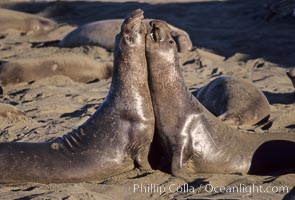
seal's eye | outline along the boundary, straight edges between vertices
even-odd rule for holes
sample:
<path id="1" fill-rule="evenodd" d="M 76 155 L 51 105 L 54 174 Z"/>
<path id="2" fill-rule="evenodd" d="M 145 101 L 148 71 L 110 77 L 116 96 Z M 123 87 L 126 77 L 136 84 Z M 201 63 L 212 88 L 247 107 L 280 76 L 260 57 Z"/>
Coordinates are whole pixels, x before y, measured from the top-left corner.
<path id="1" fill-rule="evenodd" d="M 169 44 L 173 45 L 174 43 L 174 41 L 173 40 L 169 40 Z"/>

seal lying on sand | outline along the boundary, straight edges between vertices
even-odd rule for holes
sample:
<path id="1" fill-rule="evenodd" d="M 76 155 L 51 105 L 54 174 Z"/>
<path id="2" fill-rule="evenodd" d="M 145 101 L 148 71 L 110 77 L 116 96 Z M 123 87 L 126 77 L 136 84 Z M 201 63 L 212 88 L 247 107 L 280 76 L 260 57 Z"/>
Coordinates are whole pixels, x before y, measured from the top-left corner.
<path id="1" fill-rule="evenodd" d="M 237 78 L 230 76 L 223 76 L 215 79 L 192 94 L 211 112 L 211 113 L 218 117 L 226 123 L 230 125 L 234 125 L 238 126 L 243 125 L 253 125 L 259 122 L 264 119 L 270 115 L 270 106 L 268 101 L 264 94 L 253 84 L 242 79 Z"/>
<path id="2" fill-rule="evenodd" d="M 295 68 L 292 69 L 288 71 L 287 72 L 288 77 L 289 77 L 292 82 L 292 83 L 295 88 Z"/>
<path id="3" fill-rule="evenodd" d="M 97 62 L 86 56 L 69 53 L 70 54 L 54 55 L 44 57 L 34 58 L 20 59 L 12 61 L 7 62 L 0 65 L 0 82 L 2 85 L 15 84 L 21 82 L 28 82 L 56 75 L 63 75 L 68 77 L 75 81 L 80 82 L 86 83 L 92 81 L 96 79 L 106 79 L 111 77 L 113 68 L 113 64 L 110 62 Z"/>
<path id="4" fill-rule="evenodd" d="M 109 50 L 114 50 L 114 39 L 116 35 L 120 31 L 120 27 L 124 19 L 113 19 L 111 20 L 104 20 L 90 23 L 82 26 L 74 30 L 67 35 L 65 37 L 60 43 L 60 47 L 73 47 L 85 45 L 95 45 L 100 46 Z M 171 30 L 171 34 L 176 40 L 178 45 L 178 49 L 181 53 L 192 49 L 192 43 L 189 36 L 187 32 L 169 24 Z M 152 19 L 144 19 L 145 23 L 148 24 Z"/>
<path id="5" fill-rule="evenodd" d="M 196 173 L 241 173 L 260 174 L 269 173 L 279 170 L 295 170 L 295 135 L 277 134 L 257 135 L 239 131 L 231 128 L 211 114 L 187 89 L 180 71 L 175 43 L 169 33 L 170 31 L 168 25 L 162 21 L 151 21 L 152 31 L 146 37 L 146 54 L 148 66 L 149 78 L 149 82 L 156 122 L 156 128 L 151 153 L 149 157 L 150 161 L 157 160 L 161 163 L 152 163 L 154 168 L 167 163 L 172 174 L 190 180 Z"/>
<path id="6" fill-rule="evenodd" d="M 112 176 L 133 169 L 134 165 L 145 168 L 150 168 L 147 158 L 154 131 L 154 117 L 148 85 L 147 74 L 147 69 L 145 55 L 145 37 L 146 29 L 142 22 L 143 18 L 143 11 L 137 10 L 127 17 L 123 23 L 120 34 L 116 37 L 116 44 L 114 56 L 114 71 L 111 86 L 108 95 L 103 103 L 92 117 L 79 127 L 71 132 L 50 142 L 40 143 L 0 143 L 0 182 L 19 182 L 24 181 L 43 182 L 47 183 L 52 182 L 71 182 L 97 180 Z"/>
<path id="7" fill-rule="evenodd" d="M 2 31 L 8 29 L 15 29 L 24 32 L 37 32 L 48 31 L 56 27 L 57 26 L 56 22 L 52 21 L 53 20 L 48 19 L 38 16 L 21 12 L 0 8 L 0 30 Z"/>

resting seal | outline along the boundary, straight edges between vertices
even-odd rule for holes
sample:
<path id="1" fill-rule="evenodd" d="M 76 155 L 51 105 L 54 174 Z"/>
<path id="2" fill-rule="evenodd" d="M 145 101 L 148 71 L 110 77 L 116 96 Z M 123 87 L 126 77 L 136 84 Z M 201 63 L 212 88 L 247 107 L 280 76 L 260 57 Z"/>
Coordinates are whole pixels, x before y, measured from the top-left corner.
<path id="1" fill-rule="evenodd" d="M 146 61 L 145 56 L 145 37 L 146 29 L 142 23 L 143 15 L 143 10 L 136 10 L 127 17 L 123 23 L 120 34 L 116 37 L 116 44 L 114 56 L 114 70 L 113 77 L 109 93 L 104 102 L 92 117 L 79 127 L 71 132 L 50 142 L 40 143 L 0 143 L 0 182 L 19 182 L 24 181 L 43 182 L 47 183 L 52 182 L 72 182 L 97 180 L 112 176 L 133 169 L 135 164 L 140 167 L 146 168 L 150 168 L 147 158 L 154 131 L 154 118 L 151 100 L 148 86 Z"/>
<path id="2" fill-rule="evenodd" d="M 232 76 L 223 76 L 215 79 L 192 94 L 213 114 L 218 117 L 226 123 L 230 125 L 238 126 L 245 125 L 252 125 L 256 124 L 270 115 L 270 106 L 268 101 L 264 94 L 254 85 L 251 83 L 242 79 L 236 78 Z"/>
<path id="3" fill-rule="evenodd" d="M 60 47 L 73 47 L 85 45 L 95 45 L 100 46 L 109 50 L 114 50 L 114 40 L 115 36 L 119 33 L 120 29 L 123 19 L 113 19 L 111 20 L 105 20 L 89 23 L 77 28 L 64 37 L 64 38 L 60 43 Z M 187 32 L 169 24 L 168 26 L 170 27 L 172 36 L 176 39 L 178 45 L 178 49 L 181 53 L 192 49 L 192 43 L 189 36 Z M 148 24 L 151 19 L 144 19 L 145 23 Z"/>
<path id="4" fill-rule="evenodd" d="M 153 167 L 160 168 L 164 164 L 168 164 L 169 170 L 174 176 L 181 177 L 190 181 L 194 174 L 201 173 L 245 173 L 256 174 L 269 173 L 279 170 L 295 170 L 295 136 L 283 134 L 275 134 L 259 135 L 242 132 L 231 128 L 211 114 L 197 99 L 193 97 L 186 87 L 180 70 L 175 43 L 169 33 L 169 27 L 164 21 L 152 21 L 151 25 L 153 28 L 150 34 L 146 35 L 146 53 L 149 77 L 149 82 L 156 122 L 156 128 L 153 143 L 153 154 L 150 155 L 150 160 L 159 160 L 159 163 L 154 162 Z"/>
<path id="5" fill-rule="evenodd" d="M 87 56 L 74 54 L 72 53 L 68 53 L 66 54 L 58 54 L 44 57 L 32 58 L 26 58 L 9 61 L 0 65 L 0 84 L 5 85 L 14 84 L 22 82 L 26 82 L 35 81 L 43 78 L 50 77 L 56 75 L 61 75 L 66 76 L 72 79 L 73 81 L 85 83 L 98 79 L 98 80 L 110 78 L 112 74 L 113 66 L 112 62 L 97 62 Z"/>
<path id="6" fill-rule="evenodd" d="M 11 10 L 7 9 L 0 8 L 0 30 L 2 31 L 8 29 L 15 29 L 24 32 L 40 32 L 47 31 L 51 30 L 57 26 L 56 22 L 53 21 L 39 16 L 25 13 Z"/>

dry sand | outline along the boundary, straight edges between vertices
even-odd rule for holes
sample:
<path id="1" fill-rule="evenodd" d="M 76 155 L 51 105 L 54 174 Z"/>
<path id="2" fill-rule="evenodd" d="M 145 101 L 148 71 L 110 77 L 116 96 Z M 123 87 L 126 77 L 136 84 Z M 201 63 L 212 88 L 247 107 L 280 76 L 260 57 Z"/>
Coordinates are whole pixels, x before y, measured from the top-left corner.
<path id="1" fill-rule="evenodd" d="M 196 49 L 188 53 L 180 54 L 180 60 L 184 77 L 189 88 L 193 91 L 220 75 L 232 75 L 241 77 L 253 82 L 259 88 L 264 91 L 271 104 L 271 123 L 263 127 L 256 127 L 251 130 L 257 134 L 264 132 L 282 132 L 288 134 L 295 134 L 295 102 L 294 87 L 286 75 L 286 69 L 294 65 L 295 49 L 295 40 L 294 17 L 278 19 L 272 22 L 266 22 L 265 17 L 267 13 L 263 6 L 263 1 L 252 0 L 206 1 L 180 1 L 176 3 L 163 1 L 143 1 L 123 3 L 114 2 L 74 2 L 62 4 L 56 7 L 55 3 L 41 2 L 36 3 L 28 2 L 21 2 L 1 1 L 0 6 L 8 8 L 48 17 L 63 25 L 49 32 L 33 34 L 29 33 L 22 33 L 16 30 L 0 30 L 0 62 L 12 62 L 18 59 L 31 58 L 70 53 L 85 55 L 93 59 L 107 61 L 112 60 L 112 53 L 97 47 L 62 48 L 52 47 L 34 48 L 32 43 L 49 41 L 61 39 L 76 26 L 98 20 L 107 19 L 122 18 L 133 9 L 140 8 L 144 10 L 146 18 L 159 18 L 185 30 L 189 33 Z M 263 190 L 285 186 L 290 190 L 294 187 L 295 179 L 295 174 L 267 176 L 208 174 L 199 174 L 194 183 L 189 184 L 189 192 L 184 181 L 159 171 L 143 172 L 134 169 L 133 171 L 103 181 L 69 184 L 50 184 L 46 185 L 34 183 L 12 184 L 0 184 L 0 199 L 158 199 L 282 199 L 287 191 L 275 192 L 250 192 L 252 185 L 261 186 Z M 81 124 L 93 113 L 102 102 L 108 91 L 110 80 L 103 80 L 88 84 L 78 83 L 65 76 L 54 76 L 34 81 L 5 86 L 3 97 L 0 93 L 0 101 L 14 106 L 10 119 L 0 118 L 0 142 L 7 141 L 47 141 L 64 134 Z M 218 187 L 244 187 L 244 192 L 233 192 L 223 193 L 210 192 L 210 185 Z M 13 117 L 14 113 L 18 113 L 15 108 L 25 114 L 20 117 Z M 140 184 L 150 191 L 138 190 L 134 191 Z M 178 186 L 183 188 L 175 190 Z"/>

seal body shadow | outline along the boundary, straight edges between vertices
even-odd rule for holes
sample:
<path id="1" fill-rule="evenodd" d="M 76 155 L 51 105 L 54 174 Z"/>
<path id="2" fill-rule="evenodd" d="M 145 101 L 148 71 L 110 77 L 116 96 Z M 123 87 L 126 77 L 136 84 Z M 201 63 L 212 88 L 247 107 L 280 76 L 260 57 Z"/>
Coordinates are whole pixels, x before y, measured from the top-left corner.
<path id="1" fill-rule="evenodd" d="M 156 152 L 160 150 L 161 153 L 151 155 L 150 160 L 153 156 L 158 162 L 153 163 L 153 167 L 160 169 L 169 166 L 165 171 L 171 172 L 175 176 L 183 178 L 189 181 L 193 181 L 193 175 L 199 173 L 249 173 L 253 158 L 254 155 L 262 161 L 267 161 L 272 152 L 268 152 L 267 148 L 260 151 L 259 148 L 269 141 L 274 140 L 282 140 L 290 143 L 292 147 L 289 151 L 285 151 L 281 145 L 277 143 L 271 146 L 279 152 L 281 151 L 288 153 L 271 161 L 273 163 L 284 161 L 289 161 L 284 165 L 271 170 L 282 170 L 291 168 L 295 169 L 294 154 L 291 150 L 295 148 L 294 144 L 295 136 L 284 134 L 265 134 L 257 135 L 245 132 L 241 132 L 231 128 L 213 115 L 195 98 L 191 94 L 186 87 L 179 67 L 176 46 L 170 34 L 169 28 L 165 22 L 161 21 L 152 21 L 150 25 L 154 28 L 146 37 L 146 53 L 149 75 L 149 82 L 156 122 L 156 135 L 154 139 L 151 152 Z M 251 169 L 252 171 L 258 174 L 265 171 Z M 267 165 L 262 168 L 267 170 Z M 170 94 L 178 94 L 174 96 Z"/>
<path id="2" fill-rule="evenodd" d="M 143 11 L 137 10 L 129 15 L 122 24 L 121 31 L 116 40 L 114 68 L 113 78 L 109 92 L 105 100 L 92 117 L 87 120 L 84 124 L 71 132 L 50 142 L 38 143 L 0 143 L 0 182 L 22 182 L 27 181 L 48 183 L 53 182 L 71 182 L 99 180 L 133 169 L 135 165 L 142 168 L 149 168 L 148 157 L 149 148 L 152 140 L 154 129 L 154 117 L 147 79 L 147 69 L 145 55 L 145 44 L 144 40 L 146 29 L 142 23 L 143 17 Z"/>
<path id="3" fill-rule="evenodd" d="M 295 155 L 295 142 L 283 140 L 272 140 L 266 142 L 262 144 L 256 149 L 254 153 L 251 161 L 251 165 L 249 171 L 250 174 L 263 174 L 268 175 L 275 171 L 279 171 L 282 167 L 282 166 L 286 166 L 282 169 L 286 172 L 290 172 L 295 173 L 294 163 Z M 274 160 L 280 161 L 278 162 L 274 162 Z M 289 155 L 292 155 L 292 157 L 290 156 Z M 292 163 L 293 160 L 293 165 Z"/>

